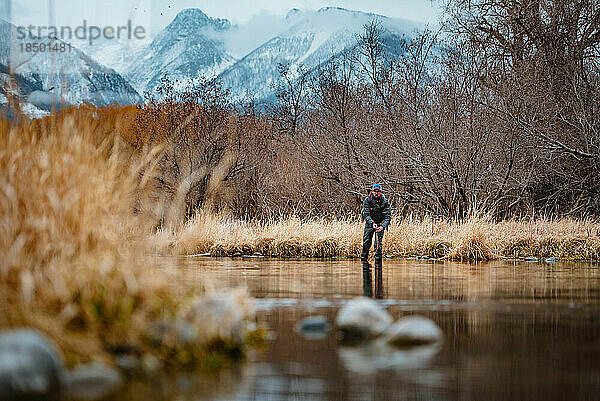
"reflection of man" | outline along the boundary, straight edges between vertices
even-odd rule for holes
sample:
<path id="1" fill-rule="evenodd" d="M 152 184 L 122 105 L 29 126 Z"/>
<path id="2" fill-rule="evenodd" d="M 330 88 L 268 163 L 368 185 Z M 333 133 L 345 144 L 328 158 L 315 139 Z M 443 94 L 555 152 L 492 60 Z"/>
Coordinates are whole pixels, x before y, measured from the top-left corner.
<path id="1" fill-rule="evenodd" d="M 378 299 L 382 299 L 384 296 L 383 284 L 382 275 L 382 268 L 381 264 L 375 266 L 375 289 L 374 298 Z"/>
<path id="2" fill-rule="evenodd" d="M 373 291 L 372 286 L 371 265 L 368 263 L 363 263 L 363 295 L 366 297 L 372 297 L 372 296 Z"/>
<path id="3" fill-rule="evenodd" d="M 365 220 L 365 225 L 363 237 L 363 246 L 361 256 L 361 261 L 367 261 L 373 240 L 374 234 L 376 238 L 375 245 L 375 262 L 381 262 L 382 258 L 382 240 L 384 231 L 390 223 L 391 219 L 391 209 L 388 201 L 383 195 L 381 185 L 375 184 L 370 193 L 364 201 L 363 205 L 362 216 Z"/>
<path id="4" fill-rule="evenodd" d="M 371 265 L 367 262 L 363 262 L 363 295 L 367 297 L 372 297 L 376 299 L 382 299 L 384 296 L 382 274 L 382 268 L 381 264 L 375 264 L 375 290 L 373 294 L 373 282 L 371 272 Z"/>

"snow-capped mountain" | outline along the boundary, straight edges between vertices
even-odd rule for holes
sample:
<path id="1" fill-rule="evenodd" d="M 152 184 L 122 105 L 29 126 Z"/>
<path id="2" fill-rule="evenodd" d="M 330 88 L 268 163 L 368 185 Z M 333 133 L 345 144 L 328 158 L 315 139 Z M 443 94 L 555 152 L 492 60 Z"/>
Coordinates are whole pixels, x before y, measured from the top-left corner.
<path id="1" fill-rule="evenodd" d="M 226 48 L 225 43 L 226 34 L 232 28 L 230 23 L 227 19 L 211 18 L 198 9 L 187 9 L 180 12 L 171 23 L 156 36 L 152 42 L 138 53 L 141 57 L 127 67 L 123 74 L 140 93 L 154 89 L 159 83 L 165 72 L 171 80 L 180 80 L 184 81 L 206 75 L 216 75 L 223 69 L 235 61 Z"/>
<path id="2" fill-rule="evenodd" d="M 249 97 L 258 100 L 272 100 L 275 86 L 279 79 L 278 64 L 288 64 L 292 71 L 302 64 L 306 71 L 313 72 L 322 64 L 357 45 L 357 38 L 364 30 L 364 25 L 376 19 L 385 31 L 383 39 L 388 52 L 399 55 L 403 50 L 402 42 L 424 27 L 412 21 L 388 18 L 384 16 L 332 7 L 327 7 L 316 11 L 291 10 L 286 18 L 264 30 L 261 24 L 249 26 L 232 26 L 229 20 L 209 17 L 199 9 L 187 9 L 179 12 L 172 22 L 154 37 L 150 43 L 101 39 L 91 45 L 81 44 L 84 52 L 72 45 L 68 51 L 49 51 L 48 47 L 64 43 L 47 38 L 18 38 L 15 26 L 0 20 L 0 83 L 8 82 L 10 70 L 18 85 L 20 94 L 32 116 L 50 110 L 52 104 L 77 104 L 84 102 L 100 105 L 116 102 L 123 104 L 141 102 L 143 93 L 154 89 L 165 74 L 172 80 L 177 80 L 185 84 L 200 76 L 216 76 L 231 92 L 236 101 Z M 46 51 L 22 51 L 29 42 L 46 45 Z M 241 44 L 250 51 L 244 55 L 234 43 Z M 0 104 L 7 104 L 4 89 L 0 94 Z M 244 56 L 237 60 L 232 54 Z M 265 41 L 269 34 L 274 36 Z"/>
<path id="3" fill-rule="evenodd" d="M 328 7 L 315 11 L 301 11 L 294 8 L 286 17 L 290 25 L 288 29 L 264 43 L 221 73 L 218 77 L 237 99 L 250 96 L 256 99 L 267 99 L 271 97 L 274 85 L 279 78 L 278 67 L 279 63 L 289 65 L 292 69 L 302 64 L 307 71 L 315 69 L 322 63 L 348 49 L 356 46 L 358 37 L 364 30 L 364 25 L 376 19 L 386 31 L 386 41 L 391 42 L 401 41 L 403 35 L 412 36 L 421 26 L 412 21 L 391 19 L 384 16 L 332 7 Z M 393 49 L 393 45 L 387 47 Z"/>
<path id="4" fill-rule="evenodd" d="M 122 75 L 128 72 L 134 62 L 138 62 L 144 55 L 145 48 L 148 44 L 135 39 L 107 39 L 103 37 L 95 40 L 91 45 L 87 40 L 79 40 L 71 42 L 78 48 L 101 64 L 113 69 Z M 138 92 L 142 95 L 144 93 Z"/>
<path id="5" fill-rule="evenodd" d="M 96 105 L 104 105 L 115 102 L 122 104 L 131 104 L 141 102 L 141 97 L 122 76 L 115 71 L 100 64 L 78 49 L 59 40 L 42 37 L 22 37 L 15 26 L 0 19 L 0 79 L 2 84 L 2 97 L 0 103 L 6 103 L 6 90 L 10 72 L 19 86 L 17 95 L 33 116 L 61 105 L 74 105 L 86 102 Z"/>

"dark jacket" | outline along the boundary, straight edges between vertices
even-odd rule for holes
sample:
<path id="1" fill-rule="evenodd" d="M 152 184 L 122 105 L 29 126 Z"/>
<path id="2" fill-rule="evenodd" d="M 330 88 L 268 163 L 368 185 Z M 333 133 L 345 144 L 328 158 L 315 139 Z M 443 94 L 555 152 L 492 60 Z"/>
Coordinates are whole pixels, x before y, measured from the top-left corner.
<path id="1" fill-rule="evenodd" d="M 375 223 L 385 228 L 390 224 L 391 218 L 391 209 L 388 200 L 384 197 L 379 201 L 372 200 L 368 195 L 363 204 L 362 216 L 366 221 L 367 225 L 371 226 Z"/>

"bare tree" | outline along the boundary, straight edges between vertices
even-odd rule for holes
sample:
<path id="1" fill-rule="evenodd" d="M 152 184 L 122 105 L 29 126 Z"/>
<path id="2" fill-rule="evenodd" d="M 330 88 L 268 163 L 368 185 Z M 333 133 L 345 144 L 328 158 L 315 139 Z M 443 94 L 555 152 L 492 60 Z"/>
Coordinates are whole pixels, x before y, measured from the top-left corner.
<path id="1" fill-rule="evenodd" d="M 155 94 L 146 94 L 147 101 L 140 109 L 134 126 L 141 143 L 162 144 L 164 149 L 159 165 L 160 172 L 155 179 L 157 192 L 165 204 L 159 212 L 161 221 L 165 224 L 175 224 L 185 215 L 189 216 L 196 209 L 204 205 L 214 193 L 220 183 L 240 171 L 239 134 L 236 128 L 236 119 L 228 99 L 228 94 L 217 81 L 202 79 L 184 90 L 176 90 L 176 83 L 164 77 Z"/>
<path id="2" fill-rule="evenodd" d="M 275 123 L 277 130 L 281 133 L 294 136 L 303 117 L 304 117 L 306 109 L 307 87 L 309 76 L 303 65 L 294 66 L 294 69 L 288 64 L 278 64 L 278 70 L 280 77 L 275 93 L 276 101 L 273 109 L 271 115 Z"/>

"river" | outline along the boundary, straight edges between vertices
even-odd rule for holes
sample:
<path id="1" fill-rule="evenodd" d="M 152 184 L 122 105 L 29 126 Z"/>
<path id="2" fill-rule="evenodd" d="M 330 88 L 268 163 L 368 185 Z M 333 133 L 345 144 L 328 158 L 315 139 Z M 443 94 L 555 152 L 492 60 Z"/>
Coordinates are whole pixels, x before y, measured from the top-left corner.
<path id="1" fill-rule="evenodd" d="M 475 264 L 394 259 L 384 260 L 381 271 L 372 265 L 364 269 L 360 262 L 344 259 L 321 260 L 250 258 L 179 258 L 176 263 L 184 272 L 185 284 L 233 288 L 244 287 L 256 300 L 258 324 L 270 332 L 266 349 L 252 351 L 244 364 L 209 375 L 188 372 L 158 377 L 150 382 L 133 382 L 123 395 L 124 399 L 190 400 L 375 400 L 537 400 L 597 400 L 600 396 L 600 271 L 597 264 L 571 263 L 494 262 Z M 295 329 L 296 323 L 307 316 L 324 315 L 332 323 L 338 309 L 346 300 L 364 295 L 376 299 L 396 318 L 410 314 L 421 314 L 434 320 L 444 331 L 442 346 L 380 351 L 364 347 L 340 346 L 333 329 L 323 336 L 306 337 Z"/>

